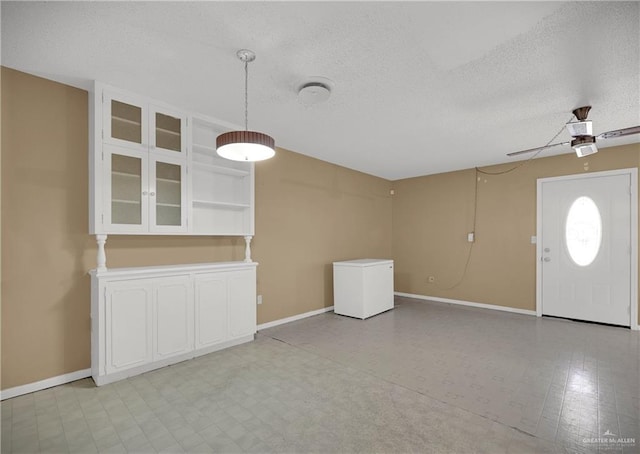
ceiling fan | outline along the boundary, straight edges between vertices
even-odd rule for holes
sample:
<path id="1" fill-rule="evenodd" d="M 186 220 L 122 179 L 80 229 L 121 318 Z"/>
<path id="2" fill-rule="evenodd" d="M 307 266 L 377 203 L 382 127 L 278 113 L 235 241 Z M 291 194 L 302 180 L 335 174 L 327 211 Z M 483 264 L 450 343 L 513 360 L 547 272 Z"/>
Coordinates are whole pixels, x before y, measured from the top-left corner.
<path id="1" fill-rule="evenodd" d="M 506 156 L 515 156 L 535 152 L 554 147 L 568 145 L 570 144 L 575 151 L 578 157 L 588 156 L 597 152 L 596 141 L 613 138 L 616 138 L 640 133 L 640 126 L 636 126 L 605 132 L 595 136 L 592 133 L 592 122 L 586 118 L 592 106 L 585 106 L 574 109 L 572 113 L 577 121 L 571 121 L 565 125 L 573 140 L 510 153 Z"/>

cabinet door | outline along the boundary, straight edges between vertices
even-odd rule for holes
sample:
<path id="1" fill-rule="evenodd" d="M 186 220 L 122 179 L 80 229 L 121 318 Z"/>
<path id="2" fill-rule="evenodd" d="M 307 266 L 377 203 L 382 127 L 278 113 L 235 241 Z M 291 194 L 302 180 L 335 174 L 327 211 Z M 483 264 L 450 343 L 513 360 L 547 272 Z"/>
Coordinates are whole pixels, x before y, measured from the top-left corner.
<path id="1" fill-rule="evenodd" d="M 116 372 L 149 363 L 152 359 L 152 285 L 149 280 L 115 282 L 106 284 L 106 335 L 105 339 L 106 349 L 106 373 Z"/>
<path id="2" fill-rule="evenodd" d="M 130 95 L 108 92 L 104 92 L 103 99 L 103 142 L 140 150 L 148 150 L 148 109 L 145 104 L 143 99 Z"/>
<path id="3" fill-rule="evenodd" d="M 224 341 L 227 337 L 227 273 L 209 273 L 195 276 L 195 337 L 196 349 L 210 346 Z"/>
<path id="4" fill-rule="evenodd" d="M 156 279 L 154 285 L 153 320 L 154 332 L 154 340 L 153 359 L 158 360 L 184 353 L 192 350 L 193 307 L 190 289 L 190 281 L 189 276 L 180 276 L 176 277 Z"/>
<path id="5" fill-rule="evenodd" d="M 159 158 L 152 155 L 150 161 L 149 172 L 150 180 L 149 191 L 150 211 L 149 215 L 150 221 L 150 231 L 171 233 L 180 232 L 186 232 L 187 228 L 186 203 L 186 160 L 179 159 Z"/>
<path id="6" fill-rule="evenodd" d="M 148 190 L 148 153 L 125 148 L 105 145 L 103 159 L 104 179 L 104 185 L 102 189 L 104 193 L 103 222 L 105 232 L 140 233 L 148 230 L 148 203 L 149 199 Z"/>
<path id="7" fill-rule="evenodd" d="M 230 338 L 235 338 L 255 334 L 256 330 L 256 275 L 255 270 L 248 270 L 229 273 L 228 282 L 229 327 Z"/>
<path id="8" fill-rule="evenodd" d="M 163 152 L 172 155 L 186 157 L 186 115 L 175 110 L 155 106 L 151 105 L 149 109 L 150 141 L 150 151 Z"/>

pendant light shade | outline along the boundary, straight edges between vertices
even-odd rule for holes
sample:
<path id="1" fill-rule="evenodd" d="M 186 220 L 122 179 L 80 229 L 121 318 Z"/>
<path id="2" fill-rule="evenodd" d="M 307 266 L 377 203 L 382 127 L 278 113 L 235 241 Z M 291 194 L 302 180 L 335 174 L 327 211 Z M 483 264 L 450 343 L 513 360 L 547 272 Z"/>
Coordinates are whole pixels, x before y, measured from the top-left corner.
<path id="1" fill-rule="evenodd" d="M 269 159 L 275 155 L 275 142 L 273 138 L 263 133 L 252 131 L 233 131 L 224 133 L 217 137 L 216 142 L 217 154 L 224 158 L 236 161 L 259 161 Z"/>
<path id="2" fill-rule="evenodd" d="M 216 150 L 219 156 L 230 160 L 239 161 L 259 161 L 269 159 L 275 155 L 275 142 L 273 138 L 266 134 L 248 130 L 248 63 L 255 60 L 255 54 L 251 51 L 246 49 L 242 49 L 237 52 L 237 56 L 245 65 L 245 131 L 232 131 L 219 135 L 216 140 Z"/>

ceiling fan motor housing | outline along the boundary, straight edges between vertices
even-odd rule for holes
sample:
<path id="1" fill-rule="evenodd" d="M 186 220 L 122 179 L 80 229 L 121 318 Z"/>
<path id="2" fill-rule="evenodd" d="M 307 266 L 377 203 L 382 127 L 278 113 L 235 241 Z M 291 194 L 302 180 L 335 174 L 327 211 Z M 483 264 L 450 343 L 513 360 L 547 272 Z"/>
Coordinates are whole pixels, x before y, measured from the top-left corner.
<path id="1" fill-rule="evenodd" d="M 581 122 L 586 120 L 589 112 L 591 108 L 591 106 L 584 106 L 574 109 L 572 112 L 576 118 L 578 120 Z"/>

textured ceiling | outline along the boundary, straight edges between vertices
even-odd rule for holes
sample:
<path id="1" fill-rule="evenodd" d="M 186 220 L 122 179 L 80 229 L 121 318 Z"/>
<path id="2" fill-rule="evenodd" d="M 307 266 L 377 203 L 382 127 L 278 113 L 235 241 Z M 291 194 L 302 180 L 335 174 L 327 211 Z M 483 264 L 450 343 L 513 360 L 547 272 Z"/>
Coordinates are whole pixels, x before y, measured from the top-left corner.
<path id="1" fill-rule="evenodd" d="M 258 59 L 250 65 L 249 127 L 271 134 L 281 147 L 391 180 L 511 161 L 505 153 L 545 145 L 571 116 L 571 109 L 590 103 L 595 134 L 640 124 L 640 2 L 105 2 L 2 2 L 2 65 L 84 88 L 94 79 L 238 125 L 243 125 L 243 67 L 234 54 L 239 47 L 255 50 Z M 297 86 L 315 76 L 330 78 L 335 86 L 329 101 L 308 107 L 297 101 Z M 600 143 L 610 145 L 640 140 L 639 135 Z M 546 151 L 540 156 L 571 152 L 569 147 Z M 568 139 L 564 131 L 557 141 Z"/>

